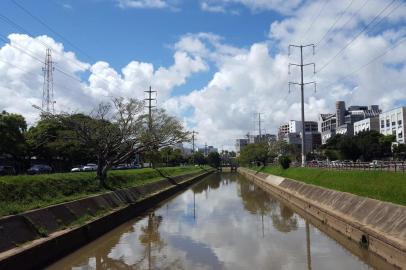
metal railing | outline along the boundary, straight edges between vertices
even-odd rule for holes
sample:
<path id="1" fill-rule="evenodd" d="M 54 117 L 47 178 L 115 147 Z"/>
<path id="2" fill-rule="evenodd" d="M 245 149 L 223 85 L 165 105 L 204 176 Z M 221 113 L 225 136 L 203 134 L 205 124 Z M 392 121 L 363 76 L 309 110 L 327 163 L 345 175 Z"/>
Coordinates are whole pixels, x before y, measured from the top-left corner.
<path id="1" fill-rule="evenodd" d="M 353 170 L 376 171 L 386 171 L 401 172 L 406 173 L 406 161 L 390 161 L 368 162 L 347 162 L 335 161 L 331 162 L 315 161 L 310 161 L 306 163 L 306 167 L 321 168 L 333 169 L 338 170 Z"/>

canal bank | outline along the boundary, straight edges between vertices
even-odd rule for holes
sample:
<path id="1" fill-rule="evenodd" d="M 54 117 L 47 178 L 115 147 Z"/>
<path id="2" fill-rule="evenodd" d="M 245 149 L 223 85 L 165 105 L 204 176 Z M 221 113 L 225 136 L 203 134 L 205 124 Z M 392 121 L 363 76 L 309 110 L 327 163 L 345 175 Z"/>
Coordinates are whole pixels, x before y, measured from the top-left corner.
<path id="1" fill-rule="evenodd" d="M 155 205 L 182 190 L 213 172 L 211 169 L 207 171 L 171 177 L 145 185 L 120 190 L 65 203 L 12 216 L 5 217 L 0 219 L 0 269 L 37 269 L 78 248 Z"/>
<path id="2" fill-rule="evenodd" d="M 309 215 L 315 218 L 320 222 L 332 228 L 348 238 L 368 250 L 382 257 L 388 262 L 401 268 L 406 270 L 406 207 L 376 200 L 357 196 L 352 194 L 331 190 L 315 186 L 284 178 L 250 170 L 246 168 L 239 168 L 238 172 L 270 192 L 280 199 L 285 201 Z"/>
<path id="3" fill-rule="evenodd" d="M 383 269 L 392 270 L 397 269 L 379 257 L 356 245 L 351 249 L 327 235 L 294 211 L 291 207 L 243 176 L 233 173 L 218 173 L 210 175 L 193 185 L 187 190 L 162 202 L 138 217 L 123 224 L 51 265 L 46 270 L 91 269 L 225 269 L 240 270 L 253 269 L 257 270 L 268 269 L 278 270 L 295 269 L 363 270 L 372 269 Z"/>

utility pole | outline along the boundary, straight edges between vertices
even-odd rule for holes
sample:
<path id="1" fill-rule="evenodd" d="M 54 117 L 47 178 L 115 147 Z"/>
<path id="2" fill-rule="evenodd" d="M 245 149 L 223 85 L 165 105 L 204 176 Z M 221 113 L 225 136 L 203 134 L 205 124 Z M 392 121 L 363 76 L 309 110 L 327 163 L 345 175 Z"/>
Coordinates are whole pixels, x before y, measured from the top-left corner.
<path id="1" fill-rule="evenodd" d="M 291 47 L 298 48 L 300 49 L 300 64 L 291 63 L 290 62 L 288 67 L 289 73 L 290 75 L 290 69 L 291 65 L 300 67 L 301 76 L 301 80 L 300 83 L 294 82 L 289 82 L 289 93 L 290 91 L 290 86 L 293 85 L 300 85 L 301 89 L 301 110 L 302 132 L 302 143 L 301 147 L 302 163 L 302 167 L 305 167 L 306 163 L 306 159 L 305 136 L 305 123 L 304 100 L 304 86 L 308 84 L 314 84 L 315 90 L 316 88 L 316 83 L 315 81 L 309 82 L 304 83 L 304 67 L 306 66 L 313 65 L 314 70 L 313 71 L 314 75 L 315 73 L 315 63 L 310 63 L 304 64 L 303 61 L 303 48 L 310 47 L 314 48 L 313 49 L 313 54 L 314 56 L 315 49 L 315 45 L 313 44 L 309 44 L 307 45 L 289 45 L 288 50 L 290 56 L 290 51 Z"/>
<path id="2" fill-rule="evenodd" d="M 145 91 L 144 92 L 148 94 L 147 98 L 144 99 L 144 101 L 146 101 L 148 105 L 145 106 L 148 108 L 148 127 L 150 132 L 152 129 L 152 109 L 157 106 L 155 105 L 153 105 L 152 102 L 153 101 L 157 102 L 156 101 L 156 94 L 154 99 L 153 94 L 154 93 L 158 92 L 157 91 L 153 91 L 151 86 L 150 85 L 149 90 Z"/>
<path id="3" fill-rule="evenodd" d="M 44 67 L 42 69 L 44 77 L 43 87 L 42 108 L 41 106 L 42 110 L 43 111 L 49 114 L 53 114 L 55 112 L 54 108 L 55 100 L 54 102 L 53 81 L 53 73 L 54 69 L 51 52 L 51 49 L 47 48 L 46 50 L 46 54 L 44 63 Z"/>
<path id="4" fill-rule="evenodd" d="M 195 149 L 195 135 L 196 135 L 199 133 L 194 130 L 192 132 L 192 161 L 194 166 L 195 162 L 194 157 Z"/>
<path id="5" fill-rule="evenodd" d="M 195 135 L 196 135 L 199 133 L 194 130 L 192 132 L 192 152 L 194 155 L 195 149 Z"/>
<path id="6" fill-rule="evenodd" d="M 261 139 L 261 113 L 258 113 L 258 121 L 259 135 L 260 141 Z"/>

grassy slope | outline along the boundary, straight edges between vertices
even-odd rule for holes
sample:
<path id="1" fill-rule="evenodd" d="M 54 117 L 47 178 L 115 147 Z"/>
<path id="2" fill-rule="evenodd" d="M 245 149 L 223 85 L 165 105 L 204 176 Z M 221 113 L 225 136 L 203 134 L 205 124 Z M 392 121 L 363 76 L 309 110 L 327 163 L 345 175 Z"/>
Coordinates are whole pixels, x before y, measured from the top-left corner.
<path id="1" fill-rule="evenodd" d="M 33 209 L 73 200 L 109 191 L 99 187 L 98 182 L 95 178 L 95 172 L 82 172 L 78 173 L 60 173 L 29 176 L 30 175 L 0 177 L 0 216 L 14 214 Z M 146 184 L 163 178 L 156 170 L 147 168 L 145 169 L 114 171 L 109 172 L 108 179 L 109 185 L 115 188 L 122 188 Z M 202 169 L 198 167 L 175 167 L 171 168 L 164 168 L 158 169 L 165 175 L 172 176 L 201 171 Z"/>
<path id="2" fill-rule="evenodd" d="M 316 168 L 291 168 L 284 170 L 279 167 L 265 167 L 260 171 L 301 181 L 306 183 L 324 187 L 331 189 L 352 193 L 357 195 L 394 203 L 402 205 L 406 205 L 406 174 L 392 172 L 370 171 L 341 171 Z"/>

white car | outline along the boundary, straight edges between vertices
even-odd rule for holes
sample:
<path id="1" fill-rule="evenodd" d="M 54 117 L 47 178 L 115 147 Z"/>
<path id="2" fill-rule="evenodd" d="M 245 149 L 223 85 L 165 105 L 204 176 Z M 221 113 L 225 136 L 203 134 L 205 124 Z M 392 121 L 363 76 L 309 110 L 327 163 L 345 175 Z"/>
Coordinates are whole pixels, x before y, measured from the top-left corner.
<path id="1" fill-rule="evenodd" d="M 71 172 L 79 172 L 83 171 L 84 166 L 80 165 L 78 166 L 76 166 L 71 169 Z"/>
<path id="2" fill-rule="evenodd" d="M 96 171 L 98 167 L 97 164 L 91 163 L 89 163 L 84 166 L 83 167 L 83 171 Z"/>

